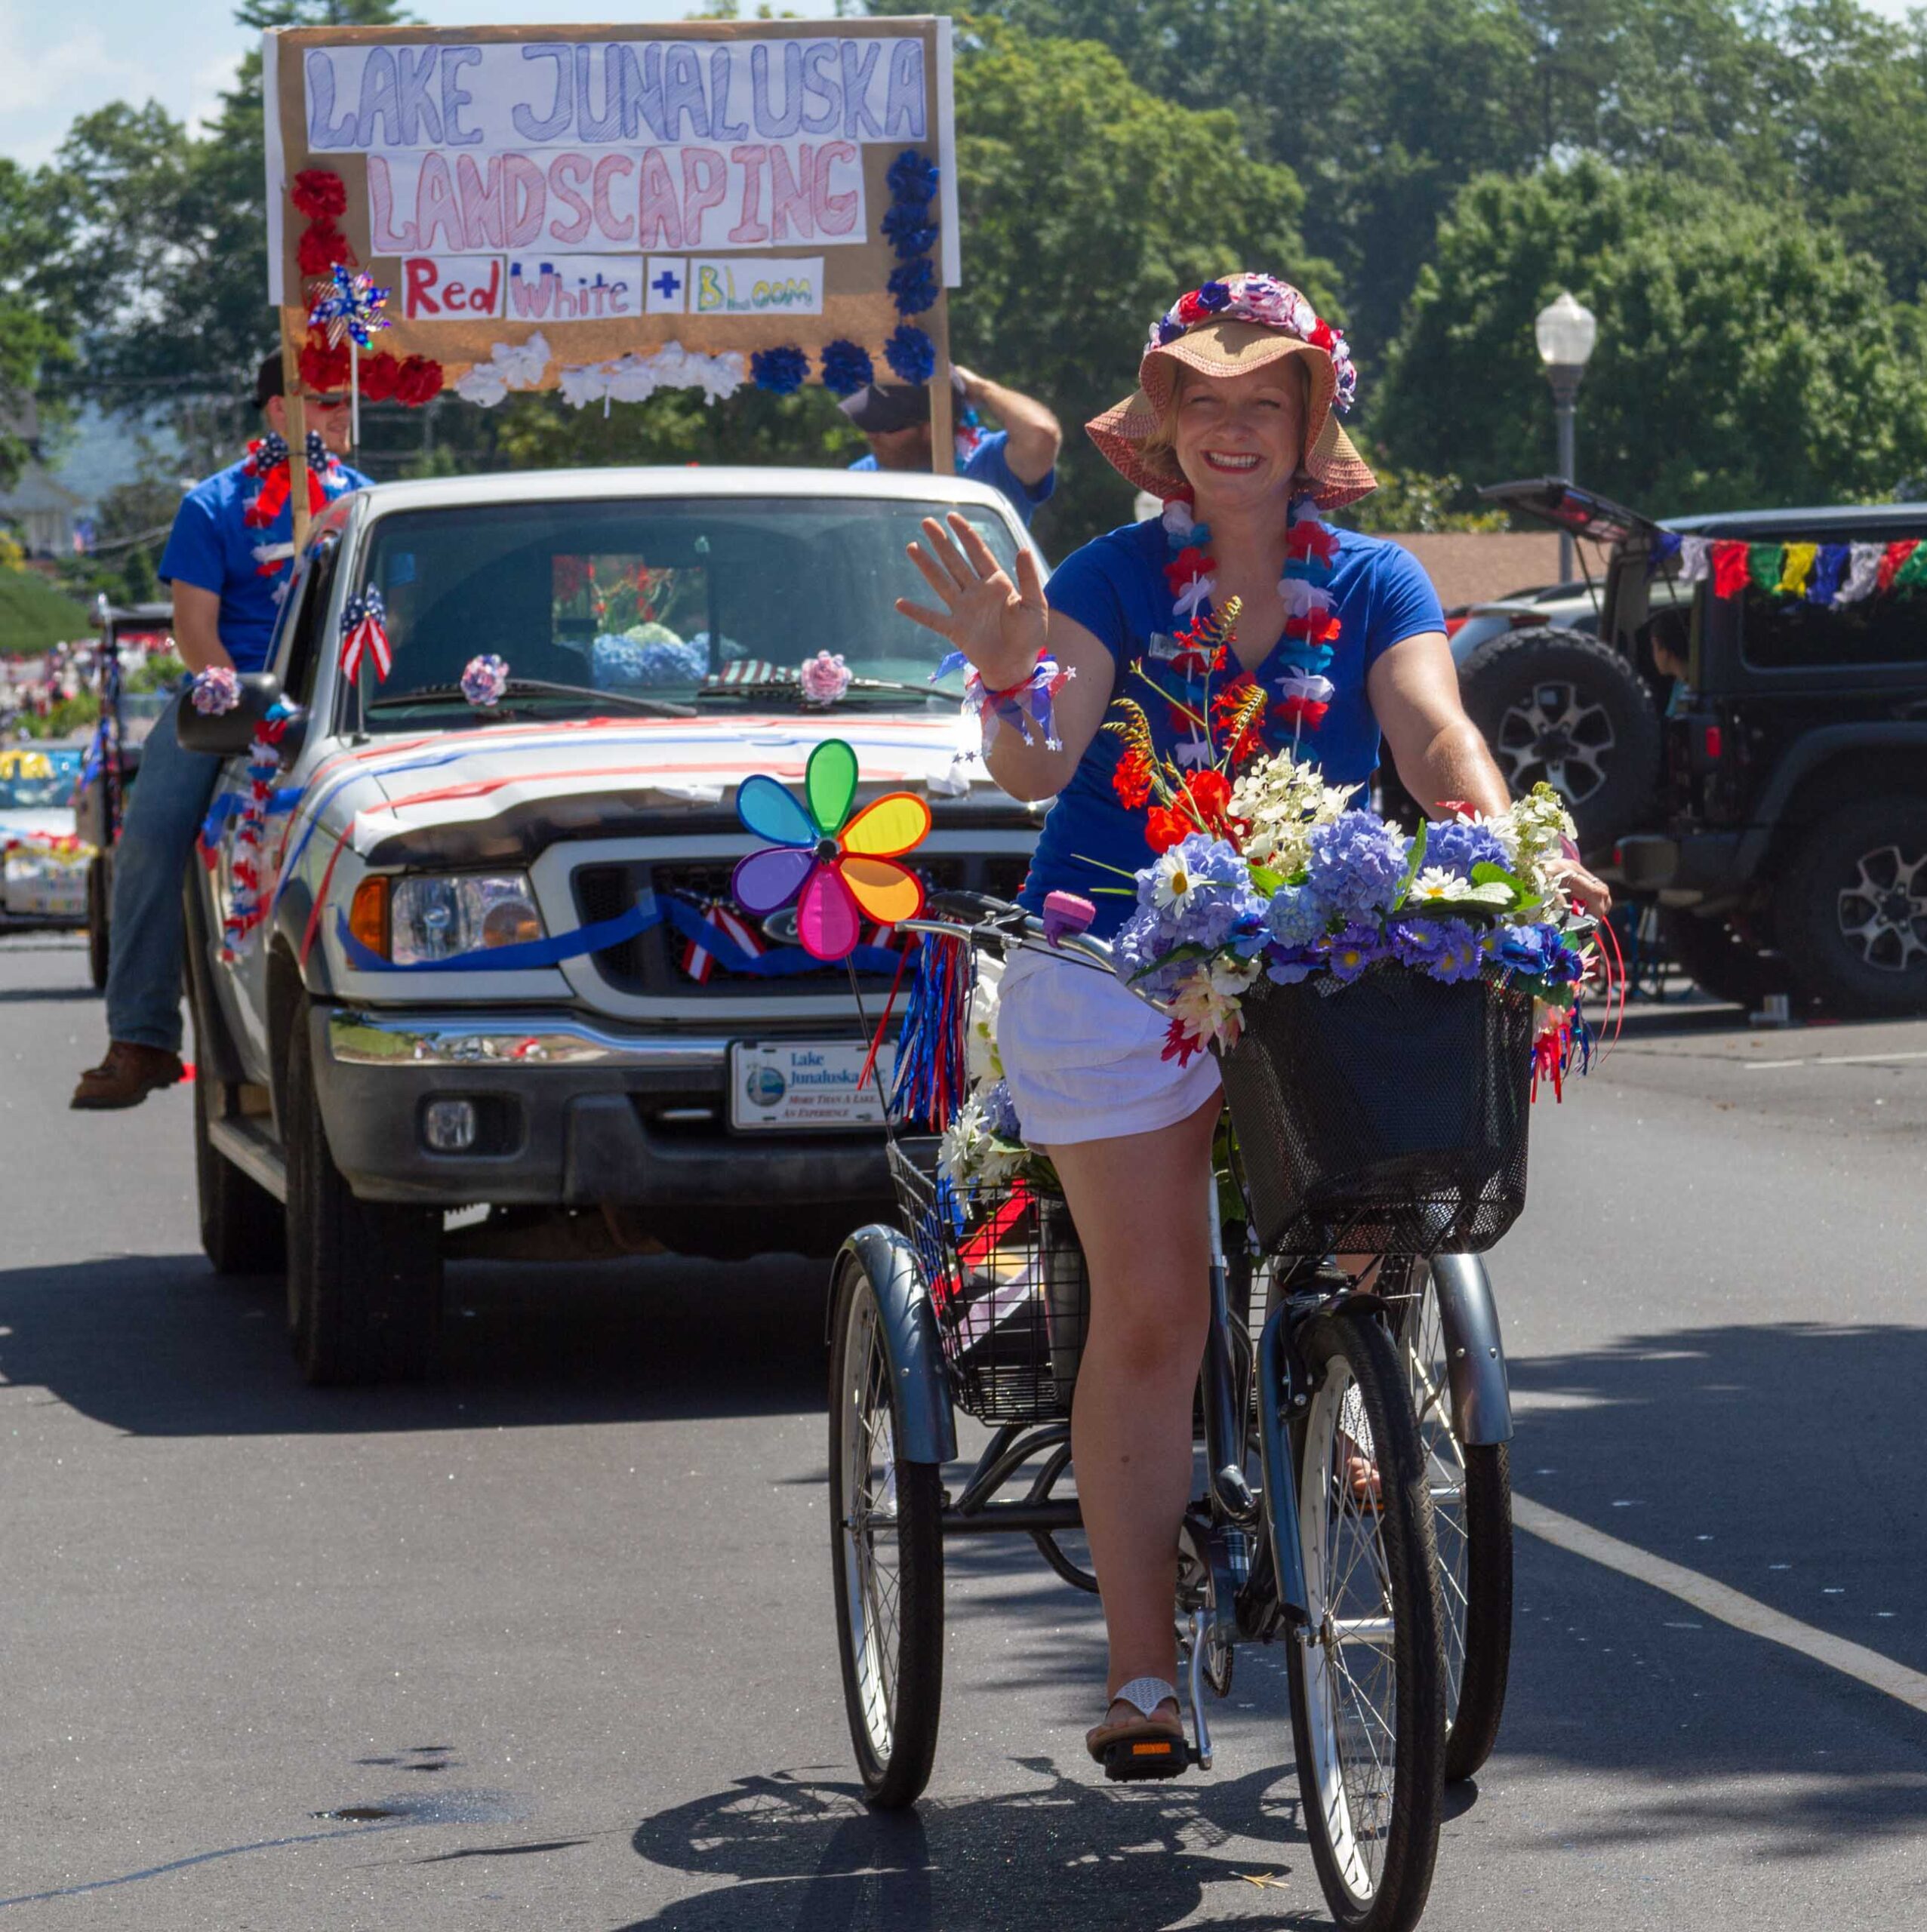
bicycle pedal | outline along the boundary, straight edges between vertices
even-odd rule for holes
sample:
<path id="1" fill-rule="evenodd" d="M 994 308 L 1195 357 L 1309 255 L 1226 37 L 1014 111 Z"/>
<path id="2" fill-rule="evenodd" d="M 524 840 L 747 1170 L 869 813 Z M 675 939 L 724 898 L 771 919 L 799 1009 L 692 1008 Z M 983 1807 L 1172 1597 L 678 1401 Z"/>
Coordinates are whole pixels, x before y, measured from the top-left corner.
<path id="1" fill-rule="evenodd" d="M 1136 1782 L 1168 1779 L 1181 1775 L 1196 1759 L 1193 1748 L 1183 1740 L 1174 1738 L 1141 1738 L 1116 1741 L 1105 1749 L 1102 1761 L 1107 1780 L 1120 1782 Z"/>

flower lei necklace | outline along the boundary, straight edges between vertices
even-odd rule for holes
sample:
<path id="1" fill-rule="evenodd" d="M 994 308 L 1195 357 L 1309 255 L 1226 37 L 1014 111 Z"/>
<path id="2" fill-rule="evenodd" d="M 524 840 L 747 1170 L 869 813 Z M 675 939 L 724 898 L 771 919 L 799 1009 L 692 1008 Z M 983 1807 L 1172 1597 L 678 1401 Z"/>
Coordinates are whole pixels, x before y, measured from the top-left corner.
<path id="1" fill-rule="evenodd" d="M 1319 729 L 1336 691 L 1327 676 L 1341 629 L 1329 586 L 1338 548 L 1338 536 L 1319 521 L 1310 494 L 1294 499 L 1288 512 L 1287 558 L 1279 589 L 1286 614 L 1281 638 L 1265 662 L 1265 681 L 1276 694 L 1269 707 L 1273 720 L 1297 737 L 1305 729 Z M 1174 708 L 1178 721 L 1192 727 L 1191 741 L 1179 746 L 1179 758 L 1189 764 L 1208 761 L 1211 754 L 1203 712 L 1211 672 L 1230 669 L 1228 629 L 1214 614 L 1215 559 L 1208 553 L 1209 529 L 1195 518 L 1188 493 L 1174 494 L 1165 504 L 1161 521 L 1172 556 L 1165 568 L 1177 617 L 1190 620 L 1187 628 L 1170 640 L 1153 640 L 1153 656 L 1163 657 L 1199 703 Z M 1259 681 L 1251 672 L 1241 669 L 1220 691 L 1212 707 L 1222 725 Z M 1248 733 L 1233 749 L 1239 758 L 1260 748 L 1254 733 Z"/>
<path id="2" fill-rule="evenodd" d="M 288 443 L 278 432 L 271 432 L 249 443 L 242 470 L 245 476 L 260 479 L 260 487 L 244 512 L 244 521 L 249 528 L 260 528 L 270 525 L 288 503 L 291 488 Z M 306 438 L 307 491 L 309 513 L 318 513 L 347 486 L 337 458 L 328 450 L 319 431 L 309 430 Z"/>

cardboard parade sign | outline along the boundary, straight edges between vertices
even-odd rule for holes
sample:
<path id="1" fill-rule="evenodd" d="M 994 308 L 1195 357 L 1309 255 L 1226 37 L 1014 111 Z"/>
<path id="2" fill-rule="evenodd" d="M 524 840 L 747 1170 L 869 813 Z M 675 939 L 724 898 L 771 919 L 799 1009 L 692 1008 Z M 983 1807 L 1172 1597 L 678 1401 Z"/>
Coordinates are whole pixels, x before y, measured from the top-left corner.
<path id="1" fill-rule="evenodd" d="M 638 399 L 663 386 L 698 386 L 713 398 L 747 382 L 783 392 L 814 380 L 845 394 L 870 380 L 931 380 L 936 450 L 951 447 L 946 294 L 959 281 L 950 20 L 921 17 L 857 21 L 737 21 L 548 28 L 313 27 L 271 29 L 263 35 L 269 298 L 279 314 L 292 416 L 306 387 L 419 404 L 447 386 L 486 408 L 517 389 L 558 389 L 577 405 Z"/>

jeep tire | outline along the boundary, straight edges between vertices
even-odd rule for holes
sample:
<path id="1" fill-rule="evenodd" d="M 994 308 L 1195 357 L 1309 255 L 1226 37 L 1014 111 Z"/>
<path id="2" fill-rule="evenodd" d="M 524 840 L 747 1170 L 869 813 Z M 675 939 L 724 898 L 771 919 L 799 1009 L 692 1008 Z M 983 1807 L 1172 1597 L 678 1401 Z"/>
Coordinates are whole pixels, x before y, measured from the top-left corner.
<path id="1" fill-rule="evenodd" d="M 1878 1017 L 1927 1011 L 1927 795 L 1900 793 L 1845 802 L 1811 826 L 1793 846 L 1781 872 L 1775 903 L 1776 937 L 1798 987 L 1842 1014 Z"/>
<path id="2" fill-rule="evenodd" d="M 1552 626 L 1535 626 L 1496 637 L 1476 648 L 1458 668 L 1461 694 L 1467 710 L 1484 736 L 1514 797 L 1545 778 L 1563 795 L 1575 821 L 1582 851 L 1597 852 L 1639 823 L 1655 796 L 1661 764 L 1663 728 L 1650 691 L 1632 664 L 1610 646 L 1584 633 Z"/>
<path id="3" fill-rule="evenodd" d="M 314 1384 L 343 1385 L 421 1380 L 431 1367 L 443 1298 L 440 1210 L 362 1201 L 333 1162 L 315 1087 L 308 1004 L 303 1000 L 291 1015 L 285 1083 L 288 1251 L 288 1321 L 294 1352 L 306 1380 Z"/>

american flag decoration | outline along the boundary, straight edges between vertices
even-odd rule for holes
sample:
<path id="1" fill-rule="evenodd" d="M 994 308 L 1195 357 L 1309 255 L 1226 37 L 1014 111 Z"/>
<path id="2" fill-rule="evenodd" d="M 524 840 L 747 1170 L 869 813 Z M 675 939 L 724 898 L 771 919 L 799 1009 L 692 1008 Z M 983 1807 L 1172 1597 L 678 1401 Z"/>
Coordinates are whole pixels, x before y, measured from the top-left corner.
<path id="1" fill-rule="evenodd" d="M 767 949 L 734 907 L 718 901 L 710 901 L 701 909 L 703 924 L 734 946 L 740 954 L 751 958 L 760 957 Z M 716 954 L 693 938 L 685 943 L 680 962 L 684 974 L 700 984 L 706 984 L 718 964 Z"/>
<path id="2" fill-rule="evenodd" d="M 385 681 L 392 666 L 392 651 L 385 626 L 385 606 L 378 589 L 371 586 L 350 597 L 344 608 L 342 620 L 343 639 L 342 675 L 351 684 L 356 679 L 365 654 L 372 660 L 378 681 Z"/>
<path id="3" fill-rule="evenodd" d="M 725 665 L 720 671 L 710 675 L 704 681 L 722 687 L 754 685 L 781 681 L 795 681 L 799 675 L 793 668 L 780 667 L 768 660 L 736 660 Z"/>

